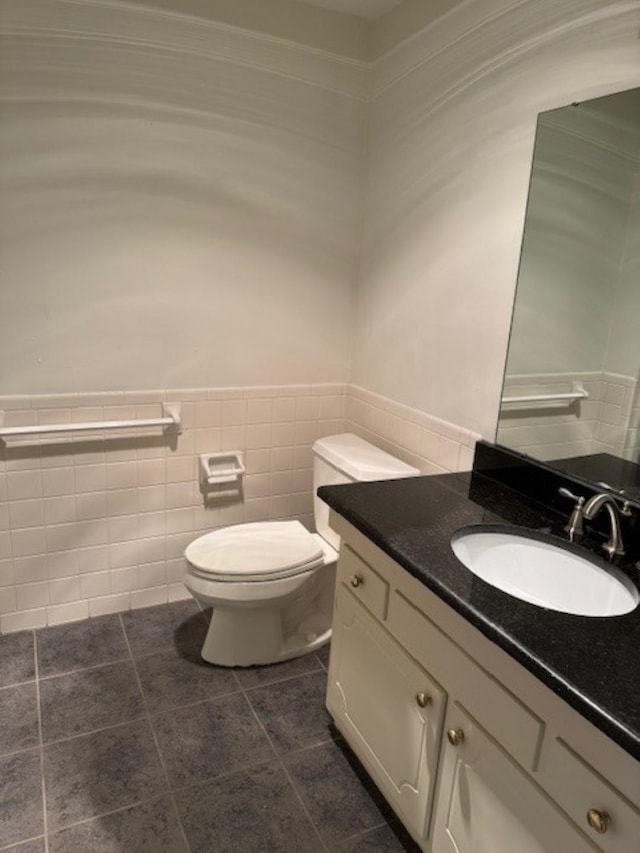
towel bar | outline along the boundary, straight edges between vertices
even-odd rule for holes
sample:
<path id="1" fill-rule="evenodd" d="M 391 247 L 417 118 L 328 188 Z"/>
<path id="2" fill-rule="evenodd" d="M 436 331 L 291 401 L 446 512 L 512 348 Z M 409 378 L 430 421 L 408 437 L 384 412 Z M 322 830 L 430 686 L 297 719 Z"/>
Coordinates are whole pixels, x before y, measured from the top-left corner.
<path id="1" fill-rule="evenodd" d="M 5 427 L 0 424 L 0 439 L 32 435 L 76 432 L 85 431 L 103 431 L 161 426 L 166 429 L 181 432 L 181 403 L 163 403 L 162 405 L 165 416 L 159 418 L 87 422 Z M 0 412 L 0 423 L 4 413 Z"/>

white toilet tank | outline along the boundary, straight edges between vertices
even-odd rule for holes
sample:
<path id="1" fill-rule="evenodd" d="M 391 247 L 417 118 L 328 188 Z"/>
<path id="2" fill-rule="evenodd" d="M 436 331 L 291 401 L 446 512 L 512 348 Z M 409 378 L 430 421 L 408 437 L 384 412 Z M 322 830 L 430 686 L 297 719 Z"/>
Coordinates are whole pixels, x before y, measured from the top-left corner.
<path id="1" fill-rule="evenodd" d="M 314 460 L 314 512 L 316 531 L 333 547 L 338 550 L 340 541 L 339 537 L 328 525 L 329 507 L 317 497 L 317 490 L 319 486 L 356 482 L 395 479 L 416 476 L 420 474 L 419 470 L 403 462 L 353 434 L 347 433 L 319 438 L 313 446 Z"/>

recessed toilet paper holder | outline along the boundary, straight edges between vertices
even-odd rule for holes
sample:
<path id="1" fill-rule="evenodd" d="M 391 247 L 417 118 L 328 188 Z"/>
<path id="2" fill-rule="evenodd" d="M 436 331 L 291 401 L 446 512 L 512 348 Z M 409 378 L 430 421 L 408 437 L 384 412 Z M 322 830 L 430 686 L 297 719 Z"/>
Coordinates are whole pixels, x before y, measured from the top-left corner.
<path id="1" fill-rule="evenodd" d="M 238 481 L 239 488 L 241 478 L 245 471 L 241 451 L 231 451 L 229 452 L 207 453 L 200 455 L 200 478 L 203 486 L 214 486 L 220 484 L 232 483 Z"/>

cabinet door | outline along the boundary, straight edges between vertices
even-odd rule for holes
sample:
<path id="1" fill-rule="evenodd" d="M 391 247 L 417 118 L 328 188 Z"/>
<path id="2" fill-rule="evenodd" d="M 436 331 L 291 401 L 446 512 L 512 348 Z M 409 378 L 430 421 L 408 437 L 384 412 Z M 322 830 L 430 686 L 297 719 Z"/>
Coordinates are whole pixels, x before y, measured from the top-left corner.
<path id="1" fill-rule="evenodd" d="M 433 820 L 432 853 L 547 853 L 594 853 L 595 848 L 576 827 L 456 703 L 452 703 L 446 716 L 441 761 L 441 773 Z M 454 746 L 449 738 L 456 741 L 455 732 L 462 741 Z"/>
<path id="2" fill-rule="evenodd" d="M 426 837 L 446 696 L 439 686 L 391 637 L 349 591 L 339 586 L 334 623 L 327 703 L 337 725 L 408 829 L 418 838 Z"/>

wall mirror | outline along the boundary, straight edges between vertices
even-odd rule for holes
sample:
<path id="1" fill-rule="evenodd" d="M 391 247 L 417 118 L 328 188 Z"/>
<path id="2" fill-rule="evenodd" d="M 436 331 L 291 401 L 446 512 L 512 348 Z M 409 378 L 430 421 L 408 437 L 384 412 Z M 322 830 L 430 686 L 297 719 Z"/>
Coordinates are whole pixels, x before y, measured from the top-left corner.
<path id="1" fill-rule="evenodd" d="M 640 499 L 640 89 L 634 89 L 539 114 L 518 279 L 496 442 L 578 477 Z"/>

